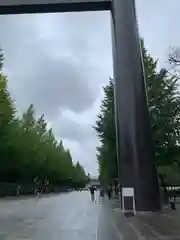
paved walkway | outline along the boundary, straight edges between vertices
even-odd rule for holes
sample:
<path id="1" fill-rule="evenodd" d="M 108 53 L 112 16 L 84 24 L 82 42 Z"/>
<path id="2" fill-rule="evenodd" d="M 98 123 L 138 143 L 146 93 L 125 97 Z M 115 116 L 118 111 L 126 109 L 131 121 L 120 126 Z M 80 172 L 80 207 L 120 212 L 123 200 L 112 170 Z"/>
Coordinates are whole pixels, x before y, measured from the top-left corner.
<path id="1" fill-rule="evenodd" d="M 180 239 L 178 236 L 179 228 L 177 222 L 178 214 L 176 211 L 175 216 L 171 216 L 171 212 L 163 215 L 156 214 L 148 215 L 138 215 L 137 217 L 127 218 L 119 211 L 119 203 L 116 203 L 107 199 L 100 202 L 98 200 L 94 203 L 91 202 L 89 192 L 83 191 L 85 192 L 76 192 L 66 193 L 58 195 L 44 196 L 41 200 L 36 202 L 34 198 L 12 199 L 0 200 L 0 240 L 82 240 L 135 240 L 172 239 L 170 240 Z M 169 231 L 169 227 L 171 227 L 171 231 Z"/>
<path id="2" fill-rule="evenodd" d="M 111 208 L 105 207 L 104 201 L 93 203 L 91 202 L 89 192 L 73 192 L 50 196 L 45 196 L 40 200 L 36 202 L 34 198 L 12 199 L 0 200 L 0 240 L 54 240 L 58 239 L 63 240 L 119 240 L 118 236 L 114 227 L 111 216 L 107 216 L 112 213 Z"/>
<path id="3" fill-rule="evenodd" d="M 122 240 L 123 239 L 130 239 L 134 240 L 138 239 L 143 240 L 180 240 L 180 205 L 177 205 L 177 211 L 173 211 L 169 208 L 164 208 L 163 212 L 161 213 L 150 213 L 146 212 L 142 213 L 136 213 L 138 214 L 134 217 L 130 216 L 131 217 L 124 217 L 124 215 L 117 206 L 114 205 L 113 208 L 113 215 L 116 222 L 116 225 L 119 231 L 123 236 Z"/>

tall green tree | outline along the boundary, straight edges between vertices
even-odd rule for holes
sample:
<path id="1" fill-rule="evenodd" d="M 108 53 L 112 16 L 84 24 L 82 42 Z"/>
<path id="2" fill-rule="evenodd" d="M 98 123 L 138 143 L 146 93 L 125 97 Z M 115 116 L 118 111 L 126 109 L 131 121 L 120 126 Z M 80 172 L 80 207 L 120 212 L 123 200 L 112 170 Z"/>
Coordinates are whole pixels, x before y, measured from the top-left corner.
<path id="1" fill-rule="evenodd" d="M 82 186 L 86 183 L 87 177 L 83 168 L 79 163 L 75 164 L 73 163 L 71 154 L 69 150 L 64 148 L 62 141 L 57 141 L 57 140 L 52 130 L 47 127 L 47 123 L 43 114 L 37 119 L 34 105 L 30 105 L 19 119 L 16 115 L 16 109 L 8 89 L 7 77 L 4 76 L 2 72 L 3 62 L 3 55 L 0 51 L 0 157 L 0 181 L 9 182 L 13 182 L 23 184 L 32 184 L 34 178 L 38 176 L 42 181 L 48 178 L 52 185 L 70 185 Z"/>
<path id="2" fill-rule="evenodd" d="M 13 163 L 12 155 L 13 147 L 12 139 L 12 135 L 14 131 L 15 115 L 15 110 L 13 102 L 10 95 L 8 91 L 7 80 L 7 78 L 3 75 L 2 71 L 3 63 L 3 55 L 1 51 L 0 52 L 0 147 L 1 165 L 0 174 L 4 180 L 5 180 L 10 168 L 10 165 L 12 169 Z M 6 160 L 11 158 L 11 162 Z M 12 151 L 7 151 L 7 149 L 11 150 Z"/>
<path id="3" fill-rule="evenodd" d="M 178 80 L 176 76 L 170 74 L 166 69 L 162 69 L 158 72 L 156 67 L 157 63 L 149 54 L 144 46 L 143 40 L 141 40 L 143 58 L 145 70 L 147 91 L 151 121 L 155 152 L 155 158 L 157 166 L 162 171 L 163 167 L 167 169 L 179 161 L 180 151 L 179 144 L 180 131 L 179 133 L 180 125 L 180 101 Z M 111 78 L 109 84 L 104 89 L 104 98 L 101 105 L 100 113 L 97 118 L 95 129 L 102 145 L 97 148 L 98 154 L 98 160 L 100 173 L 100 177 L 105 181 L 108 181 L 118 175 L 117 166 L 116 145 L 115 124 L 114 94 L 114 84 Z"/>
<path id="4" fill-rule="evenodd" d="M 116 144 L 115 119 L 114 98 L 114 90 L 113 92 L 114 84 L 113 79 L 110 78 L 109 85 L 103 88 L 105 97 L 104 98 L 101 105 L 101 109 L 99 114 L 97 118 L 95 129 L 99 137 L 101 145 L 96 149 L 98 150 L 97 157 L 99 165 L 100 175 L 100 179 L 105 182 L 109 181 L 113 178 L 117 178 L 117 165 Z"/>

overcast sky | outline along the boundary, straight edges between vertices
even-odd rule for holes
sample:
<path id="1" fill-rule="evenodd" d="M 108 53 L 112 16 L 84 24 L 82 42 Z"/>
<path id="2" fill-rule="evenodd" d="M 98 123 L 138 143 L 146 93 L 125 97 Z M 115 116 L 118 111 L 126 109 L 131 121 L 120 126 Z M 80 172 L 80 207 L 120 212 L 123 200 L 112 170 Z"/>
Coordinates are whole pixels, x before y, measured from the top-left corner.
<path id="1" fill-rule="evenodd" d="M 70 149 L 74 162 L 79 161 L 85 168 L 85 170 L 93 175 L 97 175 L 96 151 L 96 147 L 99 143 L 92 128 L 95 122 L 99 110 L 100 102 L 103 96 L 102 87 L 108 83 L 109 76 L 113 75 L 112 64 L 110 18 L 110 12 L 91 12 L 88 13 L 46 14 L 6 16 L 0 16 L 0 45 L 4 49 L 5 57 L 5 72 L 8 76 L 10 90 L 20 113 L 27 108 L 30 103 L 34 104 L 38 114 L 44 113 L 46 118 L 53 129 L 58 139 L 62 139 L 65 146 Z M 163 66 L 167 58 L 169 46 L 180 46 L 180 36 L 179 29 L 180 21 L 179 17 L 180 7 L 180 0 L 137 0 L 137 9 L 140 32 L 140 34 L 145 40 L 145 45 L 154 57 L 160 59 L 160 65 Z"/>

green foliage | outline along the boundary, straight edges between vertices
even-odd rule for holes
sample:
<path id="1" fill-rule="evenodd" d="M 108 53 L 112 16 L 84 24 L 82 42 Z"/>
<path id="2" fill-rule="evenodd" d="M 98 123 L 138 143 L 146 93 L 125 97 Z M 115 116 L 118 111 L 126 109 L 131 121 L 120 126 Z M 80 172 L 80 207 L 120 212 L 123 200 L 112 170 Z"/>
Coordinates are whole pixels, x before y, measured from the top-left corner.
<path id="1" fill-rule="evenodd" d="M 180 155 L 180 149 L 178 143 L 180 135 L 180 99 L 178 79 L 175 75 L 170 75 L 166 69 L 161 69 L 158 73 L 156 70 L 156 66 L 157 62 L 148 54 L 142 41 L 143 51 L 143 57 L 145 69 L 146 77 L 146 82 L 149 107 L 151 119 L 154 142 L 157 166 L 168 165 L 173 165 L 175 160 L 176 162 Z"/>
<path id="2" fill-rule="evenodd" d="M 98 152 L 97 157 L 99 165 L 100 175 L 100 180 L 104 182 L 109 182 L 111 178 L 116 178 L 117 176 L 117 166 L 116 145 L 116 134 L 115 129 L 114 98 L 114 94 L 113 90 L 114 86 L 114 83 L 112 79 L 110 79 L 109 84 L 104 89 L 105 96 L 103 102 L 102 100 L 101 109 L 96 122 L 96 126 L 94 128 L 96 131 L 100 139 L 101 145 L 101 146 L 97 148 Z"/>
<path id="3" fill-rule="evenodd" d="M 48 129 L 47 124 L 43 115 L 36 119 L 35 116 L 35 107 L 31 104 L 21 118 L 16 118 L 16 110 L 7 87 L 7 78 L 0 72 L 0 157 L 1 155 L 0 161 L 1 165 L 0 172 L 0 181 L 8 182 L 33 183 L 33 179 L 38 176 L 41 180 L 48 179 L 51 184 L 58 185 L 84 186 L 87 180 L 87 177 L 83 168 L 79 163 L 73 164 L 72 158 L 69 150 L 64 148 L 62 141 L 58 142 L 53 133 L 52 129 Z M 3 55 L 0 53 L 0 70 L 2 70 L 3 62 Z"/>
<path id="4" fill-rule="evenodd" d="M 149 79 L 148 88 L 149 104 L 151 116 L 153 135 L 155 144 L 155 148 L 156 158 L 157 165 L 171 165 L 179 158 L 180 154 L 180 149 L 178 143 L 180 135 L 180 114 L 179 116 L 180 110 L 180 96 L 178 92 L 178 85 L 177 78 L 168 75 L 166 70 L 161 70 L 159 73 Z"/>
<path id="5" fill-rule="evenodd" d="M 179 86 L 177 77 L 169 74 L 167 70 L 162 69 L 158 73 L 156 67 L 157 63 L 148 53 L 144 46 L 143 40 L 141 40 L 142 50 L 146 79 L 146 84 L 151 120 L 155 151 L 155 158 L 158 169 L 161 169 L 161 172 L 166 172 L 166 176 L 170 176 L 167 173 L 167 168 L 172 174 L 172 168 L 174 169 L 174 164 L 176 161 L 176 169 L 180 164 L 180 159 L 179 161 L 180 153 L 179 143 L 180 135 L 180 97 L 178 89 Z M 97 156 L 99 165 L 100 177 L 103 181 L 108 181 L 113 178 L 117 177 L 118 173 L 116 150 L 115 120 L 114 97 L 114 85 L 112 80 L 110 79 L 109 85 L 104 88 L 104 98 L 101 105 L 100 113 L 97 118 L 95 129 L 100 139 L 101 146 L 97 148 L 98 154 Z"/>

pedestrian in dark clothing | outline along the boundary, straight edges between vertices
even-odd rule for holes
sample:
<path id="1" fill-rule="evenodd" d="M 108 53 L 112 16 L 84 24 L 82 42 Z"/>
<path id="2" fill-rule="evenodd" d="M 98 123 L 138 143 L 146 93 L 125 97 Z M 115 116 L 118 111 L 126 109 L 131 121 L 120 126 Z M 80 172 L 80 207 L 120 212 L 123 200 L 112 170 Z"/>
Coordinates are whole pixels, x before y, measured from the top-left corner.
<path id="1" fill-rule="evenodd" d="M 107 191 L 108 196 L 109 200 L 111 199 L 112 195 L 112 190 L 111 186 L 108 186 Z"/>
<path id="2" fill-rule="evenodd" d="M 94 186 L 92 186 L 88 189 L 90 190 L 91 198 L 92 202 L 94 202 L 95 198 L 94 194 L 95 190 Z"/>

